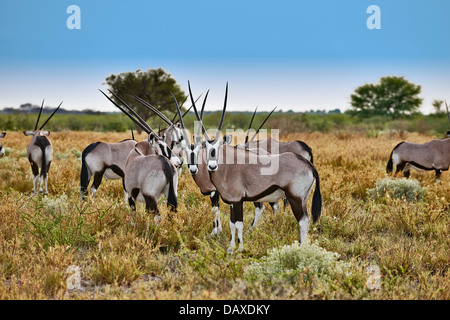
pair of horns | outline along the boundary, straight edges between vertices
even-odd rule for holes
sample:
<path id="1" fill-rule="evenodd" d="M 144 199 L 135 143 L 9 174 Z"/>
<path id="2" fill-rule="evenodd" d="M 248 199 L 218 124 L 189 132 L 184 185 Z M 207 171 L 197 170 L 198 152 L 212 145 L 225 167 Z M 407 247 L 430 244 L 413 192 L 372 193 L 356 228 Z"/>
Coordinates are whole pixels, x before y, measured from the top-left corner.
<path id="1" fill-rule="evenodd" d="M 191 98 L 192 104 L 191 109 L 192 107 L 194 108 L 194 112 L 201 125 L 198 130 L 202 128 L 205 135 L 207 135 L 205 128 L 203 126 L 202 121 L 203 113 L 206 102 L 209 93 L 209 89 L 207 92 L 203 101 L 200 117 L 197 110 L 197 109 L 195 105 L 195 102 L 197 102 L 201 95 L 194 102 L 192 92 L 190 87 L 190 83 L 188 81 L 189 91 L 189 95 Z M 183 116 L 181 114 L 180 106 L 179 106 L 176 98 L 174 94 L 171 92 L 175 102 L 177 110 L 177 113 L 180 119 L 180 123 L 182 128 L 183 134 L 186 140 L 187 141 L 191 141 L 190 140 L 185 130 L 185 124 L 184 126 Z M 200 131 L 198 131 L 197 135 L 200 135 Z"/>
<path id="2" fill-rule="evenodd" d="M 251 119 L 247 132 L 245 140 L 245 145 L 254 140 L 254 139 L 257 135 L 259 131 L 277 107 L 274 108 L 264 120 L 256 131 L 252 138 L 248 141 L 250 131 L 252 123 L 256 114 L 257 108 L 258 107 L 256 107 Z"/>
<path id="3" fill-rule="evenodd" d="M 45 125 L 53 116 L 58 110 L 61 106 L 63 102 L 61 102 L 58 106 L 53 112 L 47 119 L 39 128 L 39 130 L 43 130 L 42 129 Z M 34 131 L 38 130 L 38 126 L 41 114 L 42 114 L 43 107 L 44 105 L 44 100 L 46 99 L 43 99 L 38 116 L 35 126 Z"/>
<path id="4" fill-rule="evenodd" d="M 194 110 L 195 116 L 196 114 L 197 119 L 200 123 L 203 132 L 206 138 L 210 141 L 212 141 L 211 140 L 204 127 L 202 121 L 203 113 L 206 101 L 209 91 L 209 89 L 207 93 L 204 100 L 201 111 L 201 114 L 199 115 L 197 110 L 190 85 L 190 83 L 188 80 L 188 85 L 189 93 Z M 228 88 L 228 83 L 227 81 L 226 87 L 224 103 L 224 107 L 223 108 L 220 122 L 215 136 L 214 141 L 218 141 L 217 140 L 220 135 L 226 111 L 227 104 Z"/>
<path id="5" fill-rule="evenodd" d="M 124 105 L 128 111 L 118 104 L 107 95 L 101 90 L 99 89 L 100 92 L 111 102 L 120 110 L 126 115 L 137 125 L 148 134 L 154 134 L 157 138 L 161 139 L 161 138 L 143 119 L 129 106 L 120 98 L 114 93 L 112 91 L 108 89 L 108 91 Z"/>

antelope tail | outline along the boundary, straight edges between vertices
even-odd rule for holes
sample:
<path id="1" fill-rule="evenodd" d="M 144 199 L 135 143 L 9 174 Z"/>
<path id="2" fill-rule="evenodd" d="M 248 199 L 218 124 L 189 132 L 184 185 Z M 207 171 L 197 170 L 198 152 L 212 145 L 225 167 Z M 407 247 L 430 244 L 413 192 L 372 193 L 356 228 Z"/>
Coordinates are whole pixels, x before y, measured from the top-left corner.
<path id="1" fill-rule="evenodd" d="M 42 153 L 42 159 L 41 172 L 40 174 L 42 178 L 45 178 L 47 175 L 46 157 L 45 150 L 46 146 L 42 146 L 42 145 L 40 146 Z"/>
<path id="2" fill-rule="evenodd" d="M 316 181 L 315 191 L 314 191 L 312 203 L 312 214 L 313 222 L 315 223 L 319 218 L 321 214 L 322 204 L 322 198 L 320 188 L 319 176 L 317 171 L 314 167 L 313 174 Z"/>
<path id="3" fill-rule="evenodd" d="M 83 150 L 81 158 L 82 168 L 81 166 L 80 181 L 80 190 L 81 196 L 83 196 L 87 194 L 87 190 L 90 178 L 89 170 L 86 163 L 86 156 L 97 146 L 99 142 L 97 142 L 91 144 Z"/>
<path id="4" fill-rule="evenodd" d="M 169 189 L 167 202 L 169 206 L 170 204 L 171 210 L 176 211 L 177 205 L 177 198 L 175 194 L 173 179 L 171 179 L 169 183 Z"/>
<path id="5" fill-rule="evenodd" d="M 388 174 L 392 173 L 393 169 L 393 162 L 392 158 L 393 152 L 395 150 L 392 150 L 386 167 L 386 171 Z"/>
<path id="6" fill-rule="evenodd" d="M 403 141 L 401 142 L 395 146 L 391 152 L 389 159 L 389 160 L 386 167 L 386 171 L 388 174 L 392 173 L 393 169 L 393 158 L 392 160 L 393 153 L 397 147 L 399 147 L 405 141 Z"/>

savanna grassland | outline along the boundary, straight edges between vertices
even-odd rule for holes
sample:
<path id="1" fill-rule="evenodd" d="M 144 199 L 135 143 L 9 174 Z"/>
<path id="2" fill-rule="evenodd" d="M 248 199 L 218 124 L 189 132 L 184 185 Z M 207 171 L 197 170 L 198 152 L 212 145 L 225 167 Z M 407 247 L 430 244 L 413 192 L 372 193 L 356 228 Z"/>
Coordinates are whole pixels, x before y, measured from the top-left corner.
<path id="1" fill-rule="evenodd" d="M 290 245 L 299 239 L 298 226 L 289 207 L 275 215 L 267 204 L 257 228 L 244 236 L 245 251 L 226 254 L 230 236 L 228 207 L 221 202 L 222 234 L 211 236 L 213 215 L 208 197 L 202 196 L 186 169 L 178 181 L 178 212 L 172 213 L 166 207 L 164 198 L 160 200 L 161 223 L 156 227 L 151 214 L 146 214 L 141 203 L 138 208 L 134 227 L 131 223 L 130 210 L 124 202 L 122 185 L 119 180 L 102 182 L 95 199 L 79 200 L 80 155 L 83 149 L 93 141 L 115 142 L 129 137 L 129 133 L 60 131 L 51 133 L 50 138 L 55 150 L 49 176 L 49 195 L 32 195 L 32 174 L 25 150 L 30 139 L 19 132 L 8 132 L 2 142 L 7 154 L 0 161 L 0 299 L 427 299 L 450 299 L 450 172 L 443 172 L 440 184 L 434 184 L 434 172 L 412 172 L 411 179 L 417 179 L 426 192 L 418 202 L 384 197 L 374 199 L 368 196 L 367 190 L 373 188 L 378 180 L 386 177 L 385 168 L 391 149 L 405 137 L 408 141 L 424 142 L 434 138 L 427 135 L 386 133 L 372 137 L 364 134 L 340 133 L 294 133 L 280 137 L 284 141 L 298 139 L 304 141 L 313 149 L 314 163 L 319 173 L 323 202 L 321 219 L 309 228 L 309 240 L 314 246 L 334 255 L 339 263 L 345 266 L 345 272 L 324 271 L 304 263 L 301 270 L 284 269 L 285 277 L 268 279 L 249 273 L 249 266 L 264 262 L 271 250 Z M 369 275 L 367 267 L 377 265 L 381 273 L 381 283 L 375 288 L 367 285 Z M 245 203 L 244 234 L 248 229 L 254 217 L 253 203 Z M 80 281 L 74 284 L 71 270 L 77 268 Z"/>

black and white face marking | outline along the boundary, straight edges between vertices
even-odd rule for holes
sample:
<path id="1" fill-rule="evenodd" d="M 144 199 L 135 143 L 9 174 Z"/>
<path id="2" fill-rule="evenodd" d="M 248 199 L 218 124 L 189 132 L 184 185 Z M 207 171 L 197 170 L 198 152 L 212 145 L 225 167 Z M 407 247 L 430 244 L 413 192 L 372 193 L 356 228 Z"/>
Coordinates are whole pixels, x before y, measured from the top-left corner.
<path id="1" fill-rule="evenodd" d="M 193 175 L 197 174 L 198 172 L 198 158 L 200 150 L 202 149 L 202 145 L 197 145 L 191 144 L 189 148 L 186 148 L 186 152 L 188 164 L 189 172 Z"/>
<path id="2" fill-rule="evenodd" d="M 172 151 L 164 141 L 163 139 L 150 134 L 148 139 L 149 139 L 150 144 L 152 144 L 156 143 L 157 150 L 158 154 L 165 157 L 169 159 L 175 167 L 179 168 L 182 164 L 182 163 L 181 159 L 172 152 Z"/>
<path id="3" fill-rule="evenodd" d="M 184 149 L 186 155 L 188 168 L 191 175 L 194 175 L 198 173 L 198 160 L 199 154 L 202 148 L 202 137 L 199 135 L 194 135 L 194 143 L 189 146 L 185 146 Z"/>
<path id="4" fill-rule="evenodd" d="M 183 134 L 180 127 L 180 124 L 176 124 L 178 125 L 175 125 L 172 131 L 172 145 L 180 146 L 180 143 L 182 148 L 186 148 L 187 146 L 186 142 L 183 136 Z"/>
<path id="5" fill-rule="evenodd" d="M 0 157 L 1 157 L 5 155 L 5 151 L 3 147 L 1 141 L 0 144 Z M 2 132 L 1 134 L 0 132 L 0 138 L 3 138 L 6 134 L 6 132 Z"/>
<path id="6" fill-rule="evenodd" d="M 218 170 L 218 165 L 219 149 L 223 144 L 227 144 L 231 143 L 232 137 L 231 135 L 225 135 L 222 139 L 210 140 L 206 141 L 205 145 L 206 149 L 206 159 L 208 171 L 213 172 Z"/>

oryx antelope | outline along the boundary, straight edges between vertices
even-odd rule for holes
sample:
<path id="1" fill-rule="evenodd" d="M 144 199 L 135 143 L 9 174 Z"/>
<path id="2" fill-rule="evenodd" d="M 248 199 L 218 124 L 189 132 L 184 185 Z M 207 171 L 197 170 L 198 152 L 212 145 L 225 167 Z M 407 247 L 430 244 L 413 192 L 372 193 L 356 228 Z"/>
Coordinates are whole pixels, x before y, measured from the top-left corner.
<path id="1" fill-rule="evenodd" d="M 32 136 L 30 143 L 27 149 L 28 158 L 30 162 L 33 175 L 33 192 L 36 192 L 37 187 L 39 186 L 39 192 L 43 191 L 42 185 L 45 184 L 45 188 L 44 192 L 48 194 L 47 184 L 48 178 L 48 174 L 53 155 L 53 150 L 52 145 L 48 137 L 50 135 L 50 131 L 46 130 L 42 130 L 45 125 L 53 116 L 58 110 L 62 104 L 62 101 L 58 106 L 42 125 L 38 128 L 40 118 L 43 108 L 44 100 L 42 102 L 38 117 L 33 131 L 23 131 L 25 136 Z M 38 173 L 40 168 L 40 174 Z"/>
<path id="2" fill-rule="evenodd" d="M 243 226 L 243 201 L 275 202 L 285 195 L 289 202 L 300 229 L 300 242 L 305 242 L 309 225 L 309 219 L 306 206 L 308 197 L 315 182 L 315 189 L 312 202 L 312 214 L 313 222 L 317 221 L 321 215 L 322 200 L 318 173 L 313 164 L 300 155 L 290 152 L 278 154 L 260 155 L 247 150 L 226 145 L 229 137 L 219 138 L 226 110 L 228 90 L 228 83 L 225 94 L 225 100 L 220 123 L 215 138 L 211 140 L 204 129 L 207 166 L 212 182 L 220 194 L 221 198 L 232 207 L 230 220 L 231 238 L 229 251 L 235 248 L 235 231 L 237 230 L 240 249 L 243 249 L 243 240 L 242 236 Z M 243 164 L 237 159 L 246 159 Z"/>
<path id="3" fill-rule="evenodd" d="M 439 182 L 442 171 L 448 171 L 450 164 L 450 131 L 447 131 L 447 138 L 437 139 L 422 144 L 403 141 L 396 145 L 391 152 L 387 165 L 386 170 L 388 174 L 392 173 L 394 163 L 396 167 L 395 175 L 396 174 L 403 171 L 404 177 L 409 178 L 410 174 L 410 169 L 412 168 L 418 171 L 428 171 L 435 170 L 435 182 Z M 450 121 L 450 114 L 446 102 L 448 120 Z"/>
<path id="4" fill-rule="evenodd" d="M 188 168 L 195 182 L 203 195 L 209 195 L 211 200 L 212 210 L 214 214 L 213 227 L 212 235 L 216 234 L 222 231 L 222 227 L 220 219 L 220 215 L 219 204 L 220 194 L 210 180 L 209 173 L 206 166 L 206 162 L 202 161 L 205 155 L 204 148 L 204 143 L 202 143 L 201 134 L 201 126 L 199 126 L 197 134 L 194 137 L 194 143 L 185 147 L 185 153 L 187 158 Z M 255 227 L 264 209 L 263 203 L 255 202 L 255 216 L 251 228 Z M 192 100 L 194 111 L 198 121 L 201 121 L 205 104 L 209 91 L 206 94 L 202 107 L 200 117 L 199 115 L 192 97 L 192 93 L 189 86 L 190 96 Z M 180 121 L 181 127 L 187 143 L 190 143 L 190 138 L 186 133 L 183 121 Z M 178 105 L 177 100 L 174 98 L 178 113 L 181 115 L 180 108 Z M 275 203 L 270 203 L 274 211 L 279 210 Z M 264 150 L 260 150 L 260 152 L 265 152 Z"/>
<path id="5" fill-rule="evenodd" d="M 133 149 L 137 142 L 134 138 L 134 134 L 132 132 L 132 139 L 128 139 L 115 143 L 96 142 L 91 144 L 84 149 L 81 157 L 80 190 L 80 198 L 83 199 L 88 193 L 88 186 L 92 177 L 93 177 L 93 182 L 90 189 L 94 198 L 104 176 L 106 180 L 123 179 L 126 159 L 130 151 Z M 125 196 L 126 198 L 126 193 L 124 188 Z"/>
<path id="6" fill-rule="evenodd" d="M 146 210 L 154 212 L 156 223 L 159 219 L 159 213 L 157 207 L 157 203 L 160 198 L 164 194 L 170 207 L 175 210 L 177 206 L 177 188 L 178 180 L 177 167 L 181 166 L 181 161 L 172 151 L 164 141 L 138 114 L 121 99 L 111 92 L 128 110 L 128 112 L 100 90 L 111 102 L 148 134 L 148 143 L 140 142 L 130 151 L 126 159 L 124 175 L 124 187 L 128 195 L 128 201 L 131 208 L 136 209 L 136 201 L 145 203 Z M 145 155 L 150 152 L 157 152 L 157 154 Z"/>
<path id="7" fill-rule="evenodd" d="M 250 122 L 249 128 L 246 135 L 244 145 L 238 145 L 237 147 L 241 148 L 245 148 L 252 151 L 258 152 L 262 155 L 261 150 L 264 150 L 272 154 L 276 154 L 288 152 L 292 152 L 298 154 L 302 156 L 306 159 L 313 163 L 313 157 L 312 150 L 305 142 L 298 140 L 286 142 L 280 142 L 272 138 L 265 139 L 254 141 L 255 138 L 262 127 L 266 121 L 275 110 L 275 107 L 269 114 L 256 131 L 253 136 L 249 142 L 249 135 L 252 122 L 254 117 L 256 113 L 256 108 Z M 272 208 L 279 208 L 279 204 L 277 201 L 275 204 L 271 204 Z M 288 203 L 286 198 L 283 199 L 284 207 L 286 208 Z M 265 205 L 261 204 L 262 207 L 261 212 L 264 210 L 264 206 Z"/>
<path id="8" fill-rule="evenodd" d="M 395 174 L 402 171 L 407 179 L 410 175 L 410 169 L 412 168 L 418 171 L 427 171 L 434 170 L 436 174 L 436 182 L 438 182 L 443 171 L 448 171 L 450 164 L 450 137 L 441 139 L 437 139 L 421 144 L 408 142 L 404 141 L 395 146 L 390 155 L 386 170 L 389 175 L 393 170 L 393 164 L 397 165 Z"/>
<path id="9" fill-rule="evenodd" d="M 0 157 L 4 156 L 5 154 L 5 150 L 2 145 L 1 140 L 0 143 Z M 0 139 L 5 137 L 6 133 L 7 132 L 4 132 L 0 133 Z"/>

